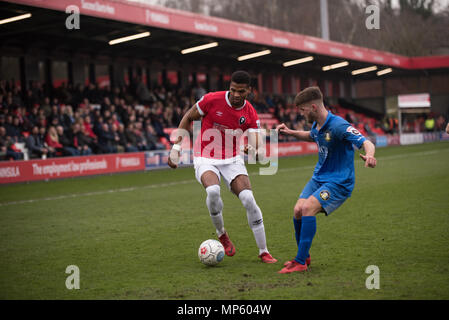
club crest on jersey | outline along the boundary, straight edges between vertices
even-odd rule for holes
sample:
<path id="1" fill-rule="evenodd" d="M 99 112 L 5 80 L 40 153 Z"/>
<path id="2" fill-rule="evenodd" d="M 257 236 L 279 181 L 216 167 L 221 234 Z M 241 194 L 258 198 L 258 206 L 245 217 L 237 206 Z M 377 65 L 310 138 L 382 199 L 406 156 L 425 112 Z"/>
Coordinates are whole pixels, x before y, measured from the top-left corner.
<path id="1" fill-rule="evenodd" d="M 321 199 L 325 201 L 329 199 L 330 195 L 329 191 L 325 190 L 324 190 L 320 192 L 320 195 Z"/>
<path id="2" fill-rule="evenodd" d="M 240 116 L 239 123 L 241 125 L 243 125 L 246 121 L 246 119 L 243 115 L 241 118 Z"/>
<path id="3" fill-rule="evenodd" d="M 346 130 L 346 131 L 355 135 L 361 135 L 361 133 L 356 129 L 352 126 L 349 126 Z"/>
<path id="4" fill-rule="evenodd" d="M 328 131 L 326 131 L 324 135 L 324 137 L 325 141 L 330 142 L 331 140 L 331 133 Z"/>

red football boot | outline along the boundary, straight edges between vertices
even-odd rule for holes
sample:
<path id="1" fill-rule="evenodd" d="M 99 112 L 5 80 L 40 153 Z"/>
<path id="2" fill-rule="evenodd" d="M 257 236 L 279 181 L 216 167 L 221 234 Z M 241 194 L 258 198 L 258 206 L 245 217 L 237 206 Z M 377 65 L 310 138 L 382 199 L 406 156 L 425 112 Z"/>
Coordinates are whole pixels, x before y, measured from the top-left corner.
<path id="1" fill-rule="evenodd" d="M 278 272 L 278 273 L 283 274 L 295 272 L 303 272 L 307 271 L 307 265 L 303 264 L 305 265 L 299 263 L 294 260 L 290 263 L 290 264 L 279 271 Z"/>
<path id="2" fill-rule="evenodd" d="M 228 256 L 233 256 L 235 253 L 235 247 L 229 237 L 226 231 L 224 234 L 219 237 L 219 240 L 223 246 L 225 250 L 225 254 Z"/>
<path id="3" fill-rule="evenodd" d="M 306 262 L 305 260 L 307 266 L 310 266 L 311 262 L 311 260 L 310 255 L 306 260 Z M 291 260 L 284 263 L 284 266 L 286 266 L 293 262 L 295 259 L 295 258 Z"/>
<path id="4" fill-rule="evenodd" d="M 270 253 L 266 252 L 262 253 L 262 254 L 258 256 L 264 264 L 265 263 L 276 263 L 277 261 L 277 259 L 273 258 Z"/>

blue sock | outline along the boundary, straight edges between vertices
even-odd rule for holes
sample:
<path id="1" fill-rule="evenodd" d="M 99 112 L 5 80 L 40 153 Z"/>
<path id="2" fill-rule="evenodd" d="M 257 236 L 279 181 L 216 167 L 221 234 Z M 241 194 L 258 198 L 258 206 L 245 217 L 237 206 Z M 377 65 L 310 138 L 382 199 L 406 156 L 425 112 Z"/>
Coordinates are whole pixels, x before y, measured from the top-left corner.
<path id="1" fill-rule="evenodd" d="M 293 221 L 295 233 L 295 237 L 298 248 L 299 246 L 301 230 L 301 218 L 299 219 L 295 219 L 297 218 L 293 217 Z"/>
<path id="2" fill-rule="evenodd" d="M 305 264 L 306 259 L 309 255 L 309 250 L 311 246 L 314 236 L 316 232 L 316 216 L 303 216 L 302 218 L 300 238 L 297 255 L 295 259 L 298 263 Z"/>

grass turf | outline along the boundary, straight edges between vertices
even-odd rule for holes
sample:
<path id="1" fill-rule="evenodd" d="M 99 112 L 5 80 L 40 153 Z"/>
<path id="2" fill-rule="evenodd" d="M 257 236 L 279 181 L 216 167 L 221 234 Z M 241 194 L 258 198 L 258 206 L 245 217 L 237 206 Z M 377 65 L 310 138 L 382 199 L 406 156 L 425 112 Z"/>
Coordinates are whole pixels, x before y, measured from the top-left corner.
<path id="1" fill-rule="evenodd" d="M 449 160 L 449 142 L 377 149 L 378 168 L 365 169 L 361 160 L 356 158 L 356 186 L 351 198 L 328 218 L 321 214 L 317 217 L 317 233 L 311 248 L 312 264 L 310 271 L 304 274 L 278 275 L 283 263 L 297 254 L 292 222 L 293 207 L 300 192 L 310 177 L 317 159 L 317 155 L 280 159 L 278 173 L 272 176 L 258 176 L 258 166 L 248 166 L 255 197 L 263 212 L 269 250 L 280 262 L 270 265 L 260 264 L 253 236 L 247 222 L 246 213 L 239 200 L 222 185 L 225 225 L 237 249 L 235 257 L 226 257 L 217 267 L 206 267 L 198 261 L 197 248 L 204 239 L 216 238 L 205 203 L 205 193 L 195 179 L 191 168 L 30 183 L 0 187 L 0 299 L 296 299 L 449 299 Z M 365 268 L 370 265 L 378 265 L 380 272 L 380 290 L 367 290 Z M 77 265 L 80 270 L 80 290 L 68 290 L 64 284 L 68 275 L 65 271 L 68 265 Z"/>

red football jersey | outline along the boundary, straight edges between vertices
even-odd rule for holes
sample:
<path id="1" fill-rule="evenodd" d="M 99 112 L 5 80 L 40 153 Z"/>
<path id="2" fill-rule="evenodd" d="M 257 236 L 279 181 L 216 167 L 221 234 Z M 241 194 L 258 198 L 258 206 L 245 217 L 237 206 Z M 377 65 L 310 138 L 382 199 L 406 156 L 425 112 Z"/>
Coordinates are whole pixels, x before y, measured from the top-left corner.
<path id="1" fill-rule="evenodd" d="M 256 112 L 253 106 L 246 100 L 241 108 L 233 108 L 228 98 L 229 91 L 219 91 L 204 95 L 196 104 L 197 109 L 203 117 L 201 123 L 201 135 L 197 138 L 194 149 L 194 156 L 220 160 L 231 159 L 237 156 L 239 153 L 242 134 L 247 131 L 258 130 L 260 126 L 260 123 Z"/>

